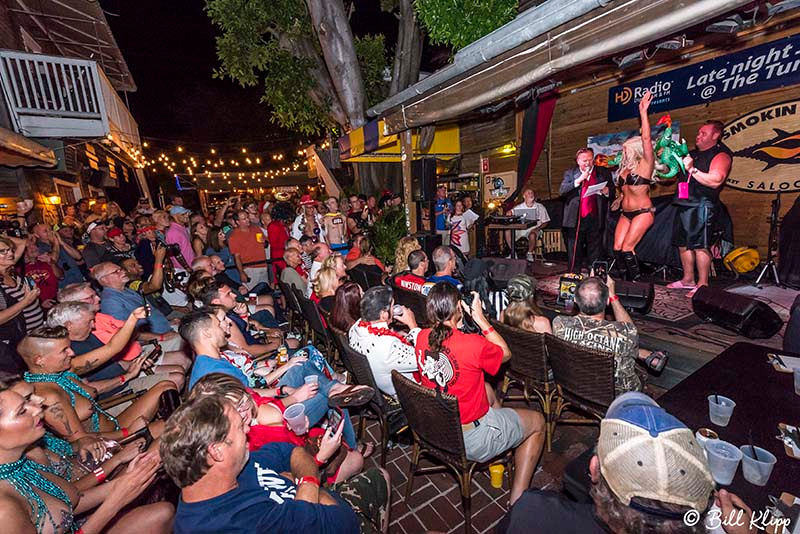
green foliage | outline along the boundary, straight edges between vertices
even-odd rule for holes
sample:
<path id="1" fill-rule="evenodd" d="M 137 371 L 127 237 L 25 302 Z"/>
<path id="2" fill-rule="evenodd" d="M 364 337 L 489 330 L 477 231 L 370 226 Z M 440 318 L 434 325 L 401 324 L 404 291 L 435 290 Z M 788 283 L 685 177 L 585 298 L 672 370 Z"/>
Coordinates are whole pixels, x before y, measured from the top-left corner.
<path id="1" fill-rule="evenodd" d="M 383 35 L 367 35 L 367 36 L 355 38 L 355 44 L 356 54 L 361 68 L 362 76 L 367 99 L 368 106 L 372 106 L 378 103 L 385 97 L 386 89 L 386 85 L 383 79 L 384 69 L 387 67 L 384 37 Z"/>
<path id="2" fill-rule="evenodd" d="M 395 258 L 395 251 L 398 241 L 403 237 L 408 234 L 404 210 L 399 207 L 395 207 L 387 210 L 376 220 L 370 232 L 370 239 L 374 248 L 375 254 L 384 264 L 388 265 L 393 263 Z"/>
<path id="3" fill-rule="evenodd" d="M 415 7 L 421 24 L 425 27 L 432 43 L 449 45 L 458 50 L 493 31 L 514 18 L 517 14 L 518 0 L 415 0 Z"/>

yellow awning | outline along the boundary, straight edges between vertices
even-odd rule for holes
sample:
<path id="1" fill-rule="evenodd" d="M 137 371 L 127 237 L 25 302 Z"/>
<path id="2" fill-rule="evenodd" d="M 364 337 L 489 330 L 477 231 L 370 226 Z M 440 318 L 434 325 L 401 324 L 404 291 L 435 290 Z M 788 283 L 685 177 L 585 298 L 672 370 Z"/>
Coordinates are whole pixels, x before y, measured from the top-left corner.
<path id="1" fill-rule="evenodd" d="M 412 133 L 412 144 L 414 148 L 414 157 L 433 156 L 443 159 L 451 159 L 460 155 L 460 135 L 458 125 L 449 125 L 445 126 L 436 126 L 433 142 L 427 150 L 419 151 L 420 134 Z M 381 136 L 381 142 L 378 148 L 368 153 L 364 153 L 342 160 L 348 162 L 401 162 L 401 148 L 399 138 L 396 134 L 389 136 Z M 357 130 L 350 133 L 351 139 L 351 153 L 355 153 L 352 147 L 357 146 L 359 135 Z M 363 147 L 363 132 L 360 136 Z M 379 131 L 383 132 L 383 128 L 381 123 Z"/>

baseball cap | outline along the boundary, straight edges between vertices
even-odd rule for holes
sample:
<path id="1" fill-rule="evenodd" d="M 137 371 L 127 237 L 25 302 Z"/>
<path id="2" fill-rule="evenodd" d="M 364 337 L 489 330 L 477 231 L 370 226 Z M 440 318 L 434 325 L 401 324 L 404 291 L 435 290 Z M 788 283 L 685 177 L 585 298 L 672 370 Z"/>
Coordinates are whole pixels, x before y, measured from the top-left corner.
<path id="1" fill-rule="evenodd" d="M 536 281 L 528 275 L 523 274 L 519 274 L 512 277 L 507 283 L 507 293 L 509 300 L 516 301 L 526 300 L 533 295 L 535 291 Z"/>
<path id="2" fill-rule="evenodd" d="M 85 233 L 86 235 L 90 235 L 93 230 L 103 225 L 99 222 L 91 222 L 87 227 Z"/>
<path id="3" fill-rule="evenodd" d="M 192 211 L 182 206 L 173 206 L 169 211 L 170 215 L 186 214 L 190 214 L 191 212 Z"/>
<path id="4" fill-rule="evenodd" d="M 630 503 L 633 498 L 643 498 L 669 504 L 690 507 L 702 513 L 708 508 L 714 488 L 714 482 L 705 456 L 692 431 L 645 394 L 637 392 L 629 392 L 620 396 L 610 405 L 605 417 L 602 421 L 597 451 L 601 472 L 610 489 L 623 504 L 637 508 Z"/>
<path id="5" fill-rule="evenodd" d="M 107 232 L 107 237 L 111 238 L 122 234 L 123 233 L 121 229 L 116 227 L 114 227 Z"/>

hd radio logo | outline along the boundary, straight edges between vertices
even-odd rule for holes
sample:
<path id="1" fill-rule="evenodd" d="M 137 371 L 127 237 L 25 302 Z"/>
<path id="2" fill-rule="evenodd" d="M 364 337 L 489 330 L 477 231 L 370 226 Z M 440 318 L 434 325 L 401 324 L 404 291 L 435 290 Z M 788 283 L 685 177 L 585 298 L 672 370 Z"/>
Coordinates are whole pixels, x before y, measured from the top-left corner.
<path id="1" fill-rule="evenodd" d="M 653 95 L 653 100 L 651 104 L 651 111 L 659 106 L 665 106 L 670 102 L 673 83 L 671 80 L 656 80 L 651 83 L 646 79 L 644 84 L 634 85 L 635 84 L 614 87 L 610 91 L 610 105 L 620 107 L 620 106 L 630 110 L 637 110 L 639 102 L 644 95 L 649 90 Z M 638 115 L 638 111 L 635 111 L 635 115 Z M 669 109 L 665 107 L 662 109 Z"/>
<path id="2" fill-rule="evenodd" d="M 733 153 L 733 164 L 727 184 L 733 188 L 757 192 L 800 191 L 800 118 L 800 99 L 764 107 L 734 119 L 725 126 L 723 140 Z"/>

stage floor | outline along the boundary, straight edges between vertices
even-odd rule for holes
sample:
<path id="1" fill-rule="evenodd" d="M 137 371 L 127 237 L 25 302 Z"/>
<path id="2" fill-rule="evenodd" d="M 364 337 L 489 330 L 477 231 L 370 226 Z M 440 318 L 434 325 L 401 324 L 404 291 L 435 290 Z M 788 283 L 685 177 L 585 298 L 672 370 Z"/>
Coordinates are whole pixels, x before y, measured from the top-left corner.
<path id="1" fill-rule="evenodd" d="M 667 389 L 672 387 L 732 344 L 741 341 L 748 341 L 780 349 L 782 345 L 785 326 L 774 336 L 767 339 L 751 340 L 714 324 L 703 322 L 692 312 L 691 299 L 686 297 L 686 291 L 665 288 L 667 281 L 658 278 L 653 280 L 655 284 L 655 296 L 652 311 L 646 316 L 632 315 L 640 335 L 640 343 L 643 348 L 667 350 L 670 354 L 670 362 L 661 376 L 651 378 L 654 385 Z M 712 287 L 717 287 L 764 301 L 786 321 L 789 316 L 789 310 L 798 291 L 767 285 L 757 288 L 745 282 L 735 280 L 721 273 L 718 277 L 712 279 Z M 553 316 L 564 311 L 556 303 L 558 283 L 561 274 L 566 272 L 566 262 L 553 262 L 550 266 L 537 262 L 532 265 L 532 274 L 536 277 L 540 303 L 548 314 Z"/>

